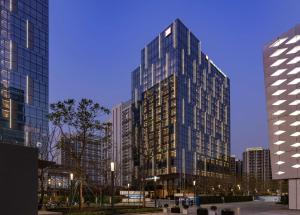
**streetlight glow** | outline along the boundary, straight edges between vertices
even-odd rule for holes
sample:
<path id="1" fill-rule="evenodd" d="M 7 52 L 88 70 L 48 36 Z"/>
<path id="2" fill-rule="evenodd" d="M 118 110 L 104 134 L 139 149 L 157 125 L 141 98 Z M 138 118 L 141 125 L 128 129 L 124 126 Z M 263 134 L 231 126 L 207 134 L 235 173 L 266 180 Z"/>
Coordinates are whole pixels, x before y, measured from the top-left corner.
<path id="1" fill-rule="evenodd" d="M 73 173 L 70 173 L 70 180 L 73 181 L 74 177 Z"/>
<path id="2" fill-rule="evenodd" d="M 196 185 L 196 181 L 194 179 L 193 184 L 194 187 Z"/>

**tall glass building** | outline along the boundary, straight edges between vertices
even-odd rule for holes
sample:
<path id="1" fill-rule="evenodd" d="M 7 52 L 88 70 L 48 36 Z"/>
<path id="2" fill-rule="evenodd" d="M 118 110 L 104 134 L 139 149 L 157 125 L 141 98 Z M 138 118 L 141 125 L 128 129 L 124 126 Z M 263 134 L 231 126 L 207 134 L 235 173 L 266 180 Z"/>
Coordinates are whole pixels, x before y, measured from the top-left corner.
<path id="1" fill-rule="evenodd" d="M 264 57 L 264 67 L 265 85 L 268 117 L 269 139 L 269 144 L 271 153 L 272 173 L 273 179 L 289 179 L 289 204 L 291 209 L 300 209 L 300 126 L 300 38 L 300 24 L 299 24 L 270 42 L 265 46 L 263 51 Z"/>
<path id="2" fill-rule="evenodd" d="M 48 84 L 49 80 L 48 61 L 48 0 L 0 0 L 1 20 L 1 37 L 0 52 L 1 58 L 0 69 L 0 142 L 19 144 L 29 146 L 43 146 L 48 133 L 48 122 L 47 118 L 48 110 Z"/>
<path id="3" fill-rule="evenodd" d="M 142 180 L 156 176 L 160 177 L 159 182 L 162 187 L 164 196 L 184 191 L 198 175 L 204 176 L 221 177 L 229 173 L 230 151 L 230 79 L 201 51 L 201 43 L 187 27 L 181 21 L 177 19 L 141 50 L 141 65 L 132 72 L 133 137 L 133 155 L 135 167 L 135 178 Z"/>

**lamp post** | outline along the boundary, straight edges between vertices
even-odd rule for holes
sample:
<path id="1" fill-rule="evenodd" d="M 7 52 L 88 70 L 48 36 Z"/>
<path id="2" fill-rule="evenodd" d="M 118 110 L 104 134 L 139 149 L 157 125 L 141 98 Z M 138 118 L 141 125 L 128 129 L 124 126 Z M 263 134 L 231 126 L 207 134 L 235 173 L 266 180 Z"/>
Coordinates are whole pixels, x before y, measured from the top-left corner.
<path id="1" fill-rule="evenodd" d="M 73 190 L 73 186 L 74 174 L 72 173 L 70 173 L 70 194 L 69 199 L 70 197 L 70 203 L 68 203 L 72 205 L 73 203 L 73 198 L 72 194 Z"/>
<path id="2" fill-rule="evenodd" d="M 129 192 L 130 184 L 128 182 L 127 186 L 128 190 L 128 206 L 129 204 Z"/>
<path id="3" fill-rule="evenodd" d="M 194 194 L 194 203 L 196 203 L 196 180 L 193 180 Z"/>
<path id="4" fill-rule="evenodd" d="M 156 182 L 158 178 L 157 176 L 154 176 L 154 197 L 155 203 L 155 207 L 157 207 L 157 206 L 156 197 L 157 199 L 156 192 Z"/>
<path id="5" fill-rule="evenodd" d="M 113 199 L 114 193 L 114 179 L 115 163 L 113 162 L 111 162 L 111 203 L 112 215 L 114 214 L 114 203 Z"/>

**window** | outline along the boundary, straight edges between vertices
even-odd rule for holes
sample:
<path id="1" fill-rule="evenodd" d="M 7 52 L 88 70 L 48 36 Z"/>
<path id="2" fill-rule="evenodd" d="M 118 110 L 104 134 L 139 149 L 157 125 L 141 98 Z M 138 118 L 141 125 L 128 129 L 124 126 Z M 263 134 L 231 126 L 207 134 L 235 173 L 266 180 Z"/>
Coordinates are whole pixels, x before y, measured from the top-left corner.
<path id="1" fill-rule="evenodd" d="M 277 101 L 272 104 L 273 106 L 277 106 L 282 104 L 287 100 L 279 100 Z"/>
<path id="2" fill-rule="evenodd" d="M 300 46 L 297 46 L 293 48 L 286 54 L 294 54 L 298 52 L 299 50 L 300 52 Z"/>
<path id="3" fill-rule="evenodd" d="M 279 59 L 272 64 L 271 67 L 275 67 L 280 65 L 288 59 L 286 58 L 282 58 L 284 59 Z"/>
<path id="4" fill-rule="evenodd" d="M 286 132 L 282 130 L 279 130 L 275 132 L 274 135 L 280 135 Z"/>
<path id="5" fill-rule="evenodd" d="M 273 125 L 280 125 L 284 123 L 286 121 L 284 120 L 279 120 L 275 122 L 274 121 Z"/>
<path id="6" fill-rule="evenodd" d="M 300 89 L 296 89 L 294 90 L 290 93 L 288 94 L 291 95 L 298 95 L 300 93 Z"/>
<path id="7" fill-rule="evenodd" d="M 287 84 L 289 85 L 295 85 L 299 83 L 300 83 L 300 78 L 297 78 L 292 81 Z"/>
<path id="8" fill-rule="evenodd" d="M 287 110 L 279 110 L 275 112 L 274 111 L 273 115 L 280 115 L 286 111 Z"/>
<path id="9" fill-rule="evenodd" d="M 288 39 L 286 36 L 285 38 L 281 38 L 277 40 L 272 44 L 271 45 L 270 47 L 277 47 Z"/>
<path id="10" fill-rule="evenodd" d="M 292 60 L 287 63 L 288 64 L 295 64 L 299 62 L 300 62 L 300 56 L 298 56 L 292 59 Z"/>
<path id="11" fill-rule="evenodd" d="M 270 57 L 276 57 L 283 53 L 286 49 L 287 51 L 287 48 L 281 48 L 283 49 L 279 49 L 274 52 Z"/>
<path id="12" fill-rule="evenodd" d="M 283 151 L 278 151 L 274 154 L 279 155 L 286 153 Z"/>
<path id="13" fill-rule="evenodd" d="M 288 75 L 297 74 L 300 72 L 300 67 L 297 67 L 295 68 L 288 73 Z"/>
<path id="14" fill-rule="evenodd" d="M 285 72 L 287 69 L 280 69 L 276 71 L 270 76 L 275 77 L 273 76 L 278 76 Z"/>
<path id="15" fill-rule="evenodd" d="M 295 36 L 286 43 L 286 44 L 290 44 L 295 43 L 300 40 L 300 35 L 297 35 Z"/>
<path id="16" fill-rule="evenodd" d="M 278 86 L 285 82 L 287 80 L 285 79 L 281 79 L 276 81 L 270 86 Z"/>
<path id="17" fill-rule="evenodd" d="M 271 95 L 276 96 L 280 95 L 286 91 L 286 89 L 282 89 L 284 90 L 278 90 Z"/>

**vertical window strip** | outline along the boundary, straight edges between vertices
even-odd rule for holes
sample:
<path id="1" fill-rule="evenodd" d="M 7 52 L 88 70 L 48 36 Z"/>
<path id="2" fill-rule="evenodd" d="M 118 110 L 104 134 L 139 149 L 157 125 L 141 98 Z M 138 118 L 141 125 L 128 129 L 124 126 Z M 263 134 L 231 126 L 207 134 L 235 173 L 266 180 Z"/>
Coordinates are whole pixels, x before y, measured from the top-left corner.
<path id="1" fill-rule="evenodd" d="M 170 54 L 166 53 L 166 57 L 165 68 L 165 78 L 167 78 L 169 74 L 169 55 Z"/>
<path id="2" fill-rule="evenodd" d="M 142 66 L 140 65 L 139 73 L 140 75 L 140 87 L 142 84 Z"/>
<path id="3" fill-rule="evenodd" d="M 190 42 L 190 37 L 191 33 L 189 29 L 187 37 L 188 42 L 187 40 L 188 50 L 188 55 L 192 54 L 191 53 L 191 49 L 190 46 L 191 48 L 190 44 L 191 40 Z"/>
<path id="4" fill-rule="evenodd" d="M 11 39 L 9 43 L 10 53 L 10 65 L 9 66 L 10 70 L 12 70 L 13 58 L 13 44 Z"/>
<path id="5" fill-rule="evenodd" d="M 176 21 L 174 22 L 173 23 L 173 27 L 172 25 L 173 29 L 173 35 L 172 33 L 173 37 L 173 47 L 176 48 L 177 46 L 177 29 L 176 31 L 177 27 Z"/>
<path id="6" fill-rule="evenodd" d="M 160 33 L 159 36 L 159 42 L 158 40 L 159 43 L 158 44 L 159 48 L 158 46 L 159 55 L 159 59 L 161 59 L 161 44 L 162 40 L 161 42 L 162 38 Z"/>
<path id="7" fill-rule="evenodd" d="M 201 58 L 201 54 L 202 56 L 201 51 L 201 42 L 199 42 L 198 45 L 198 57 L 199 65 L 201 65 L 201 60 L 202 62 Z"/>
<path id="8" fill-rule="evenodd" d="M 27 74 L 26 79 L 26 103 L 29 104 L 29 77 Z"/>
<path id="9" fill-rule="evenodd" d="M 26 48 L 29 48 L 29 22 L 30 21 L 26 20 Z"/>
<path id="10" fill-rule="evenodd" d="M 152 79 L 152 83 L 151 88 L 154 84 L 154 64 L 152 64 L 151 67 L 151 72 L 152 78 L 151 76 Z"/>
<path id="11" fill-rule="evenodd" d="M 12 117 L 12 108 L 13 110 L 12 105 L 12 99 L 8 100 L 10 101 L 10 106 L 9 111 L 10 109 L 9 114 L 9 127 L 11 130 L 12 126 L 12 120 L 13 122 Z"/>
<path id="12" fill-rule="evenodd" d="M 144 55 L 145 67 L 147 70 L 148 66 L 148 50 L 147 45 L 144 50 Z"/>

